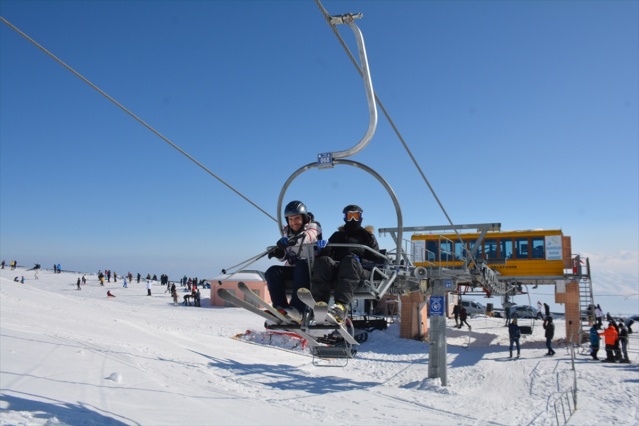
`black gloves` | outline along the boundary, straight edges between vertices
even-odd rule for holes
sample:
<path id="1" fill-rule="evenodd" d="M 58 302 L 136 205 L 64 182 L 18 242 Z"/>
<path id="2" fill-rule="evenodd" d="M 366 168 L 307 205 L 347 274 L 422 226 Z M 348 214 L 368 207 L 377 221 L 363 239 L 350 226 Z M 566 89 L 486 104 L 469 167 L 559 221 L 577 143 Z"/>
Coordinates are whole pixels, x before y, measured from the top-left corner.
<path id="1" fill-rule="evenodd" d="M 285 256 L 285 252 L 283 249 L 279 248 L 275 248 L 270 252 L 268 254 L 268 258 L 270 259 L 274 257 L 278 258 L 279 259 L 283 258 Z"/>

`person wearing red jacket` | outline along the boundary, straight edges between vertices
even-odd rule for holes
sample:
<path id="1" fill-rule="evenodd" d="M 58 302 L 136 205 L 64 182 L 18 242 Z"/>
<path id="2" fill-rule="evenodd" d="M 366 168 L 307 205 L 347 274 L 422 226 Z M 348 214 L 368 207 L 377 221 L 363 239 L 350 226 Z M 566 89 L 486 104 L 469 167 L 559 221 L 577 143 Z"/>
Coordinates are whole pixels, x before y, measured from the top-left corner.
<path id="1" fill-rule="evenodd" d="M 608 328 L 603 332 L 598 334 L 604 336 L 605 344 L 606 356 L 607 356 L 605 360 L 602 360 L 602 362 L 615 362 L 613 354 L 614 347 L 616 342 L 618 338 L 618 333 L 612 323 L 609 323 Z"/>

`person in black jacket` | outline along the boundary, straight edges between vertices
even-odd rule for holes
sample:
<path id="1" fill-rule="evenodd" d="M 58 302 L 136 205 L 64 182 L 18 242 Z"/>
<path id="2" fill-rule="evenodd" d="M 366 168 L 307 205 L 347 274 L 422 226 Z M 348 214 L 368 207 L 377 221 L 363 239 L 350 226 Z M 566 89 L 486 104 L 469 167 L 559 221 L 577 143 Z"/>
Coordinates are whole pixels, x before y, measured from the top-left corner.
<path id="1" fill-rule="evenodd" d="M 619 361 L 622 363 L 630 363 L 627 350 L 628 334 L 628 330 L 625 325 L 623 321 L 620 321 L 618 325 L 619 329 L 618 340 L 621 346 L 621 353 L 623 354 L 623 358 Z"/>
<path id="2" fill-rule="evenodd" d="M 470 331 L 472 329 L 470 325 L 467 321 L 468 316 L 466 308 L 463 306 L 460 307 L 459 317 L 460 321 L 458 326 L 461 330 L 462 324 L 466 324 L 468 327 Z"/>
<path id="3" fill-rule="evenodd" d="M 552 341 L 554 334 L 555 327 L 551 316 L 548 316 L 544 322 L 543 327 L 545 331 L 546 345 L 548 352 L 545 356 L 552 356 L 556 353 L 552 348 Z"/>
<path id="4" fill-rule="evenodd" d="M 513 346 L 515 343 L 517 350 L 517 358 L 521 357 L 520 356 L 520 342 L 521 332 L 519 327 L 517 323 L 517 318 L 513 318 L 509 326 L 509 331 L 510 345 L 509 349 L 510 353 L 510 357 L 512 358 L 513 352 Z"/>
<path id="5" fill-rule="evenodd" d="M 457 304 L 456 304 L 453 309 L 453 313 L 455 322 L 455 327 L 457 328 L 461 327 L 459 325 L 459 317 L 461 306 L 461 302 Z"/>
<path id="6" fill-rule="evenodd" d="M 313 267 L 311 291 L 314 298 L 317 302 L 329 302 L 332 288 L 334 291 L 334 304 L 328 309 L 339 321 L 344 319 L 357 287 L 362 280 L 369 279 L 371 272 L 368 268 L 387 261 L 385 256 L 377 254 L 380 249 L 373 233 L 369 229 L 362 227 L 363 209 L 356 205 L 348 205 L 343 210 L 345 225 L 332 234 L 328 241 L 322 240 L 318 241 L 318 246 L 320 250 L 317 254 Z M 339 247 L 332 244 L 356 244 L 366 246 L 374 250 L 374 253 L 361 247 Z"/>

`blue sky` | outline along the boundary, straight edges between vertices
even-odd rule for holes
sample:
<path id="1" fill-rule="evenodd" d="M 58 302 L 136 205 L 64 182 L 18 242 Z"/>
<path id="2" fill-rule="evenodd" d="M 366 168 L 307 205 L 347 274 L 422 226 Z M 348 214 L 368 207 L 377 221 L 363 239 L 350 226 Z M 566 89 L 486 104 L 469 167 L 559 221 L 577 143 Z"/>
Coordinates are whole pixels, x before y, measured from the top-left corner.
<path id="1" fill-rule="evenodd" d="M 572 237 L 572 250 L 608 263 L 593 264 L 593 271 L 611 269 L 625 274 L 625 284 L 639 293 L 639 205 L 639 3 L 635 1 L 323 1 L 328 13 L 363 12 L 358 25 L 364 34 L 374 88 L 454 223 L 501 222 L 502 229 L 559 228 Z M 301 166 L 315 161 L 317 153 L 349 149 L 361 139 L 369 123 L 362 82 L 313 1 L 0 1 L 1 16 L 18 27 L 274 217 L 278 196 L 286 179 Z M 277 240 L 277 224 L 198 167 L 8 27 L 0 23 L 0 253 L 3 258 L 79 270 L 109 269 L 208 277 L 259 253 Z M 366 223 L 378 227 L 396 227 L 394 207 L 381 185 L 359 169 L 338 167 L 328 170 L 310 170 L 292 183 L 284 200 L 302 199 L 321 221 L 328 236 L 340 223 L 342 206 L 353 202 L 364 206 Z M 405 226 L 446 225 L 446 219 L 383 114 L 371 144 L 351 159 L 367 165 L 386 178 L 401 203 Z M 344 25 L 339 32 L 354 52 L 356 48 L 351 31 Z M 382 246 L 392 246 L 390 239 L 380 238 Z"/>

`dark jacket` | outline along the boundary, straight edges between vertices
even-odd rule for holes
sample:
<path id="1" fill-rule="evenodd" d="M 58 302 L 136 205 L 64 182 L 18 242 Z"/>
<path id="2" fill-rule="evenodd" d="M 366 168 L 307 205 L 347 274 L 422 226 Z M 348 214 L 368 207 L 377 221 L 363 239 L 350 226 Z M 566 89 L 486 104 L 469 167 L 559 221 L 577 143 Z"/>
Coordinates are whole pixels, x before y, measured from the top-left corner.
<path id="1" fill-rule="evenodd" d="M 627 341 L 628 337 L 628 331 L 626 327 L 620 327 L 620 330 L 618 335 L 619 341 Z"/>
<path id="2" fill-rule="evenodd" d="M 328 241 L 329 244 L 358 244 L 367 246 L 376 251 L 379 251 L 379 247 L 374 235 L 365 228 L 361 227 L 349 232 L 342 226 L 336 232 L 332 234 Z M 335 247 L 327 246 L 319 252 L 317 256 L 324 256 L 328 255 L 336 261 L 340 261 L 349 254 L 357 255 L 361 260 L 368 260 L 377 263 L 382 263 L 386 260 L 363 248 L 341 247 Z"/>
<path id="3" fill-rule="evenodd" d="M 550 322 L 545 322 L 543 326 L 545 330 L 545 335 L 546 339 L 552 339 L 554 336 L 554 332 L 555 328 L 554 323 Z"/>
<path id="4" fill-rule="evenodd" d="M 516 339 L 520 338 L 521 334 L 519 326 L 516 323 L 512 322 L 509 325 L 509 337 L 512 339 Z"/>
<path id="5" fill-rule="evenodd" d="M 459 317 L 461 321 L 465 321 L 467 318 L 467 310 L 462 306 L 460 310 Z"/>

